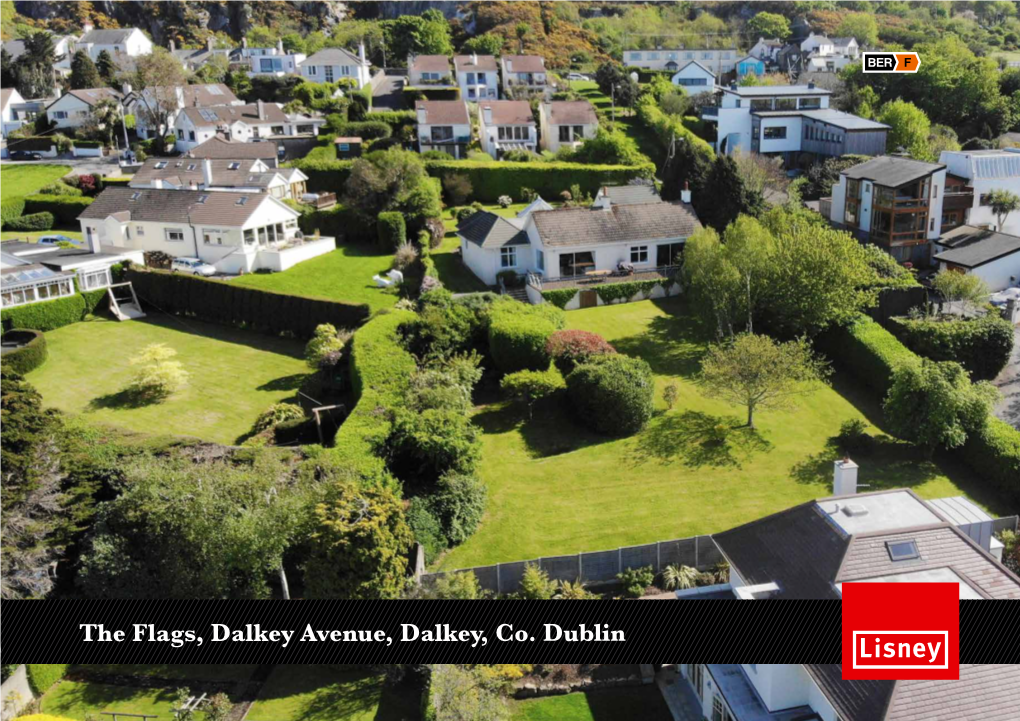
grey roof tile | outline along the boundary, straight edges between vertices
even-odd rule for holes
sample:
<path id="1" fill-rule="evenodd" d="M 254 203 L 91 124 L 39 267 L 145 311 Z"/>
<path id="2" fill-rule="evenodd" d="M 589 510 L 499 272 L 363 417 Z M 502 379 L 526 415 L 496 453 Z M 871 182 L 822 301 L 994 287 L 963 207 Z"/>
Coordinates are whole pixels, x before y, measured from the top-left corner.
<path id="1" fill-rule="evenodd" d="M 612 205 L 609 210 L 598 208 L 574 208 L 535 212 L 531 214 L 543 243 L 551 247 L 593 245 L 634 241 L 650 241 L 674 238 L 686 238 L 702 226 L 690 204 L 657 202 L 634 205 Z"/>
<path id="2" fill-rule="evenodd" d="M 457 233 L 469 241 L 483 248 L 495 248 L 512 245 L 525 245 L 529 244 L 528 236 L 523 230 L 504 218 L 488 211 L 480 211 L 475 213 L 459 225 Z"/>
<path id="3" fill-rule="evenodd" d="M 1020 237 L 965 225 L 947 232 L 939 239 L 938 244 L 950 246 L 950 249 L 937 254 L 934 259 L 968 268 L 975 268 L 1008 255 L 1020 252 Z"/>
<path id="4" fill-rule="evenodd" d="M 887 155 L 874 158 L 845 170 L 842 174 L 853 179 L 866 179 L 887 187 L 897 187 L 909 182 L 918 180 L 946 167 L 940 163 L 929 163 L 908 158 Z"/>
<path id="5" fill-rule="evenodd" d="M 125 188 L 111 187 L 106 189 L 79 215 L 78 219 L 104 219 L 117 213 L 129 213 L 131 220 L 185 224 L 189 223 L 239 227 L 264 203 L 274 203 L 268 194 L 258 193 L 247 194 L 230 192 Z M 245 203 L 238 202 L 247 197 Z"/>

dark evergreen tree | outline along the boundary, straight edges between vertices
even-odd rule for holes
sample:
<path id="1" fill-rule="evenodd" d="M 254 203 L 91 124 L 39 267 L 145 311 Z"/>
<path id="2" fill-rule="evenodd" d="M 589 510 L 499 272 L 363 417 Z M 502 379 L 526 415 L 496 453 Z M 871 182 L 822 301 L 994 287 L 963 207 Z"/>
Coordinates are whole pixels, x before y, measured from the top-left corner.
<path id="1" fill-rule="evenodd" d="M 113 58 L 107 50 L 102 50 L 99 55 L 96 62 L 96 67 L 103 81 L 106 86 L 114 86 L 116 79 L 118 68 Z"/>
<path id="2" fill-rule="evenodd" d="M 14 63 L 14 71 L 18 92 L 25 98 L 39 98 L 48 97 L 53 93 L 54 83 L 53 67 L 55 60 L 52 38 L 48 32 L 39 31 L 24 39 L 25 50 Z"/>
<path id="3" fill-rule="evenodd" d="M 763 202 L 760 194 L 749 192 L 740 176 L 735 162 L 730 156 L 718 155 L 700 192 L 694 195 L 694 206 L 702 223 L 712 227 L 721 233 L 740 214 L 755 216 L 762 212 Z"/>
<path id="4" fill-rule="evenodd" d="M 104 83 L 96 65 L 84 50 L 78 50 L 74 55 L 71 62 L 70 85 L 71 89 L 87 89 L 103 87 Z"/>
<path id="5" fill-rule="evenodd" d="M 661 195 L 664 200 L 680 200 L 685 181 L 694 195 L 698 196 L 704 187 L 708 175 L 711 169 L 711 164 L 704 154 L 697 152 L 692 143 L 682 137 L 676 137 L 672 142 L 667 154 L 667 160 L 663 167 Z"/>
<path id="6" fill-rule="evenodd" d="M 0 52 L 0 85 L 6 88 L 16 86 L 16 80 L 14 72 L 14 62 L 6 48 L 3 48 Z"/>

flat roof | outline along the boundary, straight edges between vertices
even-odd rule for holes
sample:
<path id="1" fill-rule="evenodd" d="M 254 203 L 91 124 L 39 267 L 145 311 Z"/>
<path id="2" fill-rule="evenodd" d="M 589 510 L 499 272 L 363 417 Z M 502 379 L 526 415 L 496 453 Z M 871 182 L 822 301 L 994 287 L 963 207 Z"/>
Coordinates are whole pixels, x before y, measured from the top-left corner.
<path id="1" fill-rule="evenodd" d="M 859 130 L 888 130 L 890 126 L 847 113 L 833 109 L 803 110 L 789 109 L 791 110 L 752 110 L 750 114 L 761 117 L 803 117 L 836 126 L 848 131 Z"/>
<path id="2" fill-rule="evenodd" d="M 809 706 L 800 706 L 771 712 L 762 702 L 747 676 L 741 664 L 707 664 L 711 675 L 736 718 L 742 721 L 795 721 L 806 717 L 810 718 L 814 712 Z"/>
<path id="3" fill-rule="evenodd" d="M 895 188 L 909 182 L 918 180 L 947 167 L 942 163 L 930 163 L 903 157 L 886 155 L 877 157 L 854 166 L 841 173 L 847 177 L 853 179 L 866 179 L 883 186 Z"/>
<path id="4" fill-rule="evenodd" d="M 906 491 L 897 491 L 873 494 L 859 494 L 852 497 L 833 499 L 820 499 L 817 503 L 831 521 L 846 533 L 852 535 L 863 533 L 901 529 L 944 523 L 944 519 L 935 514 L 925 503 Z"/>
<path id="5" fill-rule="evenodd" d="M 831 95 L 831 91 L 817 86 L 811 87 L 808 85 L 790 85 L 786 86 L 739 86 L 735 88 L 729 87 L 724 87 L 723 90 L 743 97 L 760 96 L 797 95 Z"/>

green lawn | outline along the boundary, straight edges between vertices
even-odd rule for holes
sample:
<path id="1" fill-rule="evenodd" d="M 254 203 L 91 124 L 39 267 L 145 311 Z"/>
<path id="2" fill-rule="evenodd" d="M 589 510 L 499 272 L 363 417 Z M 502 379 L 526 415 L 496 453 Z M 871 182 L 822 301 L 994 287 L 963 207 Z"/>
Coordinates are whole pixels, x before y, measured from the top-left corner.
<path id="1" fill-rule="evenodd" d="M 249 430 L 256 417 L 272 404 L 292 398 L 309 370 L 302 359 L 303 347 L 300 342 L 188 319 L 184 320 L 154 313 L 142 320 L 121 322 L 97 318 L 47 332 L 48 358 L 43 365 L 26 376 L 41 393 L 45 403 L 65 411 L 84 414 L 88 419 L 144 433 L 185 435 L 222 443 L 233 443 Z M 134 370 L 127 360 L 149 344 L 164 343 L 178 351 L 178 359 L 190 374 L 189 385 L 162 403 L 136 407 L 125 404 L 120 392 L 129 381 Z"/>
<path id="2" fill-rule="evenodd" d="M 447 554 L 440 563 L 444 570 L 653 542 L 721 531 L 811 499 L 831 494 L 832 463 L 838 454 L 827 443 L 846 419 L 860 417 L 871 423 L 880 422 L 880 410 L 871 398 L 842 378 L 801 398 L 794 410 L 759 412 L 757 432 L 743 428 L 744 410 L 703 396 L 694 380 L 705 348 L 682 301 L 674 298 L 568 312 L 567 327 L 599 332 L 625 354 L 646 358 L 656 374 L 656 416 L 642 432 L 630 438 L 608 439 L 590 432 L 575 423 L 565 402 L 552 398 L 526 423 L 522 409 L 499 402 L 478 409 L 474 418 L 483 430 L 483 450 L 479 473 L 489 488 L 488 510 L 480 529 L 468 542 Z M 983 491 L 969 470 L 940 459 L 930 463 L 908 445 L 886 438 L 871 452 L 858 458 L 861 482 L 872 489 L 908 486 L 926 498 L 966 494 L 999 516 L 1012 512 L 1002 500 Z M 667 413 L 660 392 L 671 378 L 679 382 L 680 402 Z"/>
<path id="3" fill-rule="evenodd" d="M 129 665 L 107 664 L 89 664 L 77 667 L 91 672 L 171 679 L 186 679 L 210 681 L 248 681 L 258 665 L 231 664 L 187 665 Z"/>
<path id="4" fill-rule="evenodd" d="M 372 311 L 393 306 L 398 298 L 395 291 L 377 288 L 372 278 L 377 274 L 383 275 L 392 268 L 392 253 L 382 252 L 376 246 L 344 245 L 331 253 L 303 262 L 284 272 L 268 274 L 250 274 L 228 281 L 239 285 L 302 296 L 317 297 L 346 302 L 368 304 Z"/>
<path id="5" fill-rule="evenodd" d="M 414 721 L 419 718 L 420 694 L 405 685 L 386 683 L 384 676 L 363 671 L 340 671 L 329 665 L 279 665 L 275 669 L 246 717 L 247 721 Z"/>
<path id="6" fill-rule="evenodd" d="M 65 165 L 42 164 L 20 165 L 3 164 L 0 169 L 0 201 L 7 200 L 11 198 L 33 194 L 39 189 L 57 180 L 70 172 L 72 167 Z"/>
<path id="7" fill-rule="evenodd" d="M 635 140 L 639 150 L 653 161 L 660 170 L 665 156 L 655 134 L 638 119 L 635 111 L 617 106 L 616 111 L 616 123 L 624 134 Z M 612 99 L 603 94 L 594 81 L 572 81 L 569 86 L 595 106 L 597 110 L 605 110 L 608 118 L 612 118 Z"/>
<path id="8" fill-rule="evenodd" d="M 653 685 L 631 688 L 618 688 L 516 701 L 512 702 L 513 720 L 518 721 L 629 721 L 636 718 L 645 721 L 669 721 L 672 717 L 658 687 Z"/>
<path id="9" fill-rule="evenodd" d="M 117 711 L 125 713 L 158 715 L 158 721 L 172 721 L 175 696 L 174 689 L 164 688 L 158 689 L 88 683 L 63 680 L 41 698 L 41 708 L 44 713 L 69 718 L 75 721 L 84 721 L 88 714 L 97 719 L 102 711 Z"/>
<path id="10" fill-rule="evenodd" d="M 58 234 L 67 236 L 76 241 L 84 241 L 80 227 L 75 229 L 55 228 L 45 231 L 0 231 L 0 241 L 18 240 L 27 242 L 34 241 L 41 236 Z"/>

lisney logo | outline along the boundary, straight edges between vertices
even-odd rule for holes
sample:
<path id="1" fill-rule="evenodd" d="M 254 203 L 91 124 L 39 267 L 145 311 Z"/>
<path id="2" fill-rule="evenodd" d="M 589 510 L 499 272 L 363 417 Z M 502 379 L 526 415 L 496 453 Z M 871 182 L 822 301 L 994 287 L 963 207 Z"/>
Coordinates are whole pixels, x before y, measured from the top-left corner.
<path id="1" fill-rule="evenodd" d="M 952 583 L 849 583 L 843 585 L 842 617 L 843 679 L 955 679 L 959 677 L 959 585 Z"/>

